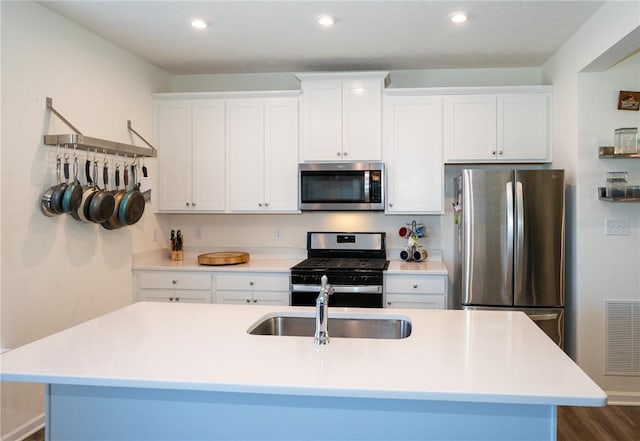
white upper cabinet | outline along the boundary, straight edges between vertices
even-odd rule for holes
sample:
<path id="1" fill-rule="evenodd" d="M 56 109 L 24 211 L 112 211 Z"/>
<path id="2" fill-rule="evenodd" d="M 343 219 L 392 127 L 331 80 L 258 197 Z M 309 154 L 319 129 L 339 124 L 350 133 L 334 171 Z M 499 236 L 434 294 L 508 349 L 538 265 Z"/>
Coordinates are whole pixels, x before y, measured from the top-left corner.
<path id="1" fill-rule="evenodd" d="M 294 98 L 268 98 L 266 99 L 229 99 L 227 105 L 228 209 L 232 212 L 298 212 L 297 203 L 298 126 L 298 100 Z"/>
<path id="2" fill-rule="evenodd" d="M 387 168 L 387 201 L 386 214 L 439 214 L 444 212 L 444 167 L 442 159 L 442 96 L 384 96 L 385 132 L 385 160 Z"/>
<path id="3" fill-rule="evenodd" d="M 158 212 L 224 211 L 225 207 L 225 161 L 224 157 L 225 137 L 225 121 L 224 100 L 169 100 L 155 100 L 155 115 L 156 139 L 158 151 L 157 196 Z"/>
<path id="4" fill-rule="evenodd" d="M 463 162 L 480 162 L 484 163 L 499 162 L 551 162 L 550 123 L 550 93 L 546 87 L 539 93 L 505 93 L 474 95 L 452 95 L 444 97 L 445 121 L 444 137 L 445 149 L 445 161 L 450 163 Z"/>
<path id="5" fill-rule="evenodd" d="M 300 160 L 304 162 L 317 161 L 367 161 L 381 160 L 382 154 L 382 92 L 387 72 L 321 74 L 320 73 L 296 74 L 302 83 Z"/>

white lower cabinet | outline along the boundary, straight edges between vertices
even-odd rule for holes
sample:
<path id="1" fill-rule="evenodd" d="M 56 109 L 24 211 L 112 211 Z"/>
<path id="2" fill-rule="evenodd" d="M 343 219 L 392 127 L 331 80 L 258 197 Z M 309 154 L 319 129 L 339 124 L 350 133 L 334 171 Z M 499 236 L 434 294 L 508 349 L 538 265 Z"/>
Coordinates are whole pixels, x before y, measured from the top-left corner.
<path id="1" fill-rule="evenodd" d="M 384 302 L 385 308 L 429 309 L 446 309 L 447 305 L 447 275 L 401 275 L 391 274 L 385 276 L 385 298 Z"/>
<path id="2" fill-rule="evenodd" d="M 237 273 L 216 273 L 216 282 L 215 303 L 248 304 L 282 305 L 286 306 L 290 304 L 289 279 L 289 273 L 255 273 L 245 272 Z"/>
<path id="3" fill-rule="evenodd" d="M 192 272 L 182 271 L 136 271 L 134 274 L 134 282 L 136 297 L 136 301 L 166 301 L 200 303 L 211 303 L 212 299 L 212 278 L 211 273 Z"/>

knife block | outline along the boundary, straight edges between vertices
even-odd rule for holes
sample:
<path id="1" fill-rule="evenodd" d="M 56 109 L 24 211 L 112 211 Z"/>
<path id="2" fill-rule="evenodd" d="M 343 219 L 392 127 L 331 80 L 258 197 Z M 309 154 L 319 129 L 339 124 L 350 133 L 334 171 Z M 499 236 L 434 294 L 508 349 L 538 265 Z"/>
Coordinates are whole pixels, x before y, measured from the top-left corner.
<path id="1" fill-rule="evenodd" d="M 170 260 L 173 261 L 182 261 L 183 259 L 183 251 L 181 250 L 179 251 L 170 251 Z"/>

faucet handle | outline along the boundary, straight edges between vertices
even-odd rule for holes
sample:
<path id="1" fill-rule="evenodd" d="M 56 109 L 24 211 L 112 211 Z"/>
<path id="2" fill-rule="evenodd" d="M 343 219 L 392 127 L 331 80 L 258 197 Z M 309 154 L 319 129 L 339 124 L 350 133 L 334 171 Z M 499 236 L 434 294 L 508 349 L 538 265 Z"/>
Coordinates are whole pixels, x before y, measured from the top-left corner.
<path id="1" fill-rule="evenodd" d="M 328 279 L 326 275 L 321 276 L 321 293 L 325 293 L 329 295 L 333 294 L 334 290 L 332 286 L 328 283 Z"/>

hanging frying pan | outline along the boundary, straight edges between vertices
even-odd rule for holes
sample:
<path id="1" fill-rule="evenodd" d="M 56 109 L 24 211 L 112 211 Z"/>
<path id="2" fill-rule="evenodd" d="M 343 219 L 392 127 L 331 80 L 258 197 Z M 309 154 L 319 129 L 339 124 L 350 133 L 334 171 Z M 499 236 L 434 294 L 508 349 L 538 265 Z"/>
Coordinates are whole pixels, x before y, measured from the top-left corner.
<path id="1" fill-rule="evenodd" d="M 90 172 L 91 168 L 91 162 L 88 157 L 85 163 L 86 186 L 82 186 L 83 190 L 81 202 L 74 216 L 74 212 L 72 212 L 72 216 L 78 220 L 85 223 L 90 223 L 91 221 L 87 216 L 88 212 L 88 208 L 91 197 L 97 190 L 94 185 Z"/>
<path id="2" fill-rule="evenodd" d="M 51 210 L 57 214 L 61 214 L 64 213 L 63 202 L 64 193 L 68 184 L 61 182 L 60 171 L 61 162 L 58 156 L 56 166 L 56 172 L 58 184 L 53 190 L 49 202 Z M 65 166 L 68 171 L 68 160 L 69 159 L 65 158 Z"/>
<path id="3" fill-rule="evenodd" d="M 72 182 L 66 185 L 65 191 L 63 195 L 62 202 L 63 211 L 67 213 L 72 213 L 77 211 L 82 199 L 82 188 L 77 178 L 78 166 L 77 156 L 74 153 L 74 160 L 73 167 L 74 177 Z M 67 182 L 69 177 L 69 172 L 68 161 L 65 164 L 65 182 Z"/>
<path id="4" fill-rule="evenodd" d="M 132 189 L 126 192 L 121 201 L 119 206 L 118 215 L 120 223 L 124 225 L 132 225 L 139 221 L 144 211 L 145 205 L 144 197 L 139 190 L 139 185 L 136 181 L 136 168 L 135 163 L 132 163 L 131 167 L 133 183 Z M 125 188 L 127 185 L 125 173 Z"/>
<path id="5" fill-rule="evenodd" d="M 114 210 L 111 216 L 105 221 L 101 225 L 105 228 L 110 230 L 120 228 L 124 225 L 120 223 L 118 214 L 120 202 L 127 191 L 126 189 L 120 189 L 120 166 L 116 163 L 115 179 L 115 183 L 116 189 L 111 193 L 114 195 L 114 199 L 115 203 Z M 125 182 L 129 181 L 128 180 L 126 166 L 125 164 Z"/>
<path id="6" fill-rule="evenodd" d="M 48 217 L 52 217 L 58 215 L 51 207 L 51 198 L 55 189 L 60 182 L 51 186 L 43 193 L 41 200 L 41 210 L 44 215 Z M 58 156 L 56 166 L 57 171 L 59 171 L 60 164 L 60 159 Z"/>
<path id="7" fill-rule="evenodd" d="M 107 220 L 113 213 L 115 206 L 115 200 L 113 194 L 105 189 L 107 185 L 108 185 L 108 169 L 106 160 L 105 159 L 103 169 L 103 180 L 105 188 L 101 189 L 94 193 L 89 202 L 89 212 L 87 218 L 96 223 L 101 223 Z M 94 177 L 97 177 L 97 161 L 94 162 Z"/>

